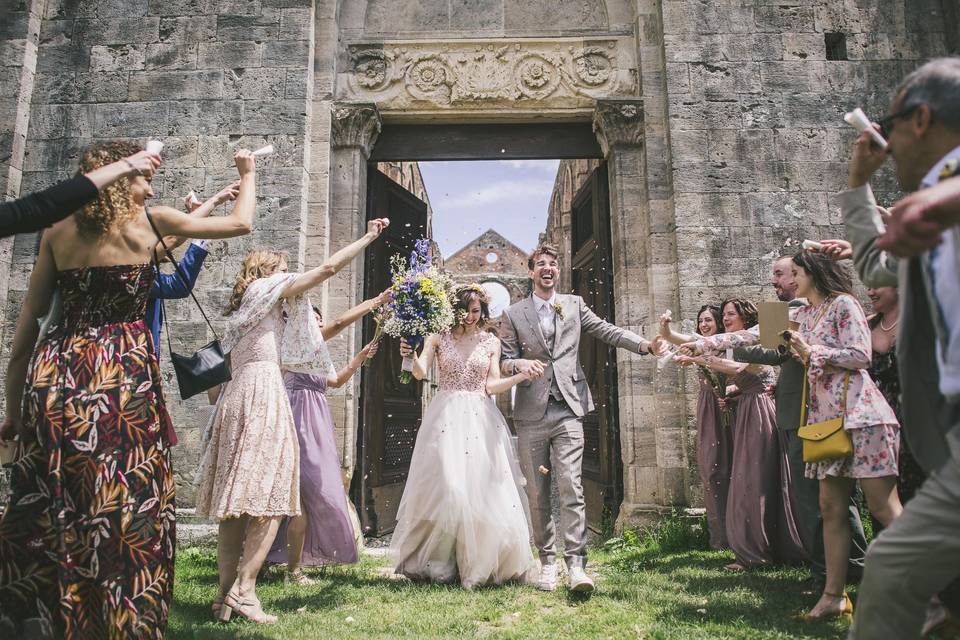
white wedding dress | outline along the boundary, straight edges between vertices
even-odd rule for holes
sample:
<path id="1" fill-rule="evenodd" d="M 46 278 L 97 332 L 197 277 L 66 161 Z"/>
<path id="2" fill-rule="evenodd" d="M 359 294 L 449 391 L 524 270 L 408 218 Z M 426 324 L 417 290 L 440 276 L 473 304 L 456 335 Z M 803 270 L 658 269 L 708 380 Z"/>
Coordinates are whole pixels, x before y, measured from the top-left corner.
<path id="1" fill-rule="evenodd" d="M 524 579 L 535 564 L 531 549 L 526 499 L 520 483 L 524 482 L 511 445 L 510 433 L 503 416 L 485 390 L 490 358 L 499 339 L 486 332 L 469 354 L 458 352 L 457 343 L 449 334 L 442 335 L 436 352 L 440 371 L 439 390 L 425 413 L 418 433 L 390 550 L 397 572 L 419 581 L 452 582 L 458 579 L 464 588 Z"/>

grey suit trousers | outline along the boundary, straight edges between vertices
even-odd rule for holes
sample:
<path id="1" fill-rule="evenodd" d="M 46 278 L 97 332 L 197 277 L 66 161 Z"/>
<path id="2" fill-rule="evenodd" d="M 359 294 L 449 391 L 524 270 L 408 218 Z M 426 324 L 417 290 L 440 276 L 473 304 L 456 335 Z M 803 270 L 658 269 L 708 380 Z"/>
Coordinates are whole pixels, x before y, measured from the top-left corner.
<path id="1" fill-rule="evenodd" d="M 564 555 L 568 567 L 584 567 L 586 563 L 586 515 L 581 475 L 584 441 L 582 418 L 575 415 L 565 401 L 558 401 L 551 397 L 548 401 L 545 417 L 539 421 L 515 421 L 521 469 L 527 481 L 526 488 L 530 508 L 534 540 L 542 564 L 554 564 L 556 557 L 556 529 L 551 508 L 550 475 L 556 478 L 560 499 L 560 527 L 564 542 Z M 550 471 L 547 475 L 542 472 L 541 467 Z"/>
<path id="2" fill-rule="evenodd" d="M 870 545 L 855 610 L 856 617 L 849 637 L 856 640 L 919 639 L 928 603 L 933 595 L 939 594 L 943 602 L 955 612 L 957 595 L 960 590 L 960 454 L 956 449 L 944 466 L 930 475 L 915 495 L 905 506 L 902 514 Z M 945 421 L 954 423 L 952 437 L 960 441 L 960 406 L 948 404 L 943 412 L 949 415 Z"/>

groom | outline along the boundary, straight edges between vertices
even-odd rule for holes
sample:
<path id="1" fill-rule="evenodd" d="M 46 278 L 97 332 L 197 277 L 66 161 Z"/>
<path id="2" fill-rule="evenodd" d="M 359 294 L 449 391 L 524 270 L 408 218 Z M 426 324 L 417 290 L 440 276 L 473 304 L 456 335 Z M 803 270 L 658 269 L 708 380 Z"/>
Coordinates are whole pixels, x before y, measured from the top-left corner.
<path id="1" fill-rule="evenodd" d="M 521 469 L 527 481 L 526 489 L 530 504 L 533 534 L 542 565 L 537 587 L 546 591 L 555 590 L 557 580 L 555 540 L 556 529 L 551 510 L 549 472 L 556 477 L 561 500 L 560 520 L 571 591 L 587 593 L 594 589 L 593 583 L 584 570 L 586 562 L 586 518 L 581 476 L 584 441 L 582 419 L 594 406 L 583 369 L 579 361 L 579 342 L 583 331 L 610 345 L 640 354 L 659 354 L 664 349 L 659 336 L 651 342 L 634 333 L 609 324 L 594 314 L 579 296 L 555 293 L 559 275 L 559 252 L 553 245 L 541 244 L 528 260 L 529 275 L 533 283 L 533 295 L 507 308 L 501 317 L 500 338 L 502 345 L 501 365 L 504 375 L 531 373 L 537 378 L 522 382 L 517 386 L 513 416 L 518 437 Z"/>

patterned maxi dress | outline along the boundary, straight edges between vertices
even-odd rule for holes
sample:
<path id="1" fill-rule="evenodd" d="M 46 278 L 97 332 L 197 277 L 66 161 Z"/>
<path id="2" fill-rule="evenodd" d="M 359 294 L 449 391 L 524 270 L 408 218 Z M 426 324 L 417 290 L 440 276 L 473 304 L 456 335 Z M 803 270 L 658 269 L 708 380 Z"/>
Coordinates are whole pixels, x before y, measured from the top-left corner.
<path id="1" fill-rule="evenodd" d="M 63 324 L 38 342 L 27 376 L 24 400 L 24 423 L 37 438 L 22 447 L 12 471 L 12 496 L 0 525 L 0 632 L 10 629 L 6 625 L 39 618 L 52 627 L 54 637 L 83 639 L 112 638 L 163 638 L 172 594 L 175 539 L 174 486 L 169 448 L 174 438 L 164 400 L 150 332 L 142 319 L 155 272 L 150 264 L 70 269 L 57 274 L 64 307 Z M 37 619 L 27 623 L 36 631 Z"/>

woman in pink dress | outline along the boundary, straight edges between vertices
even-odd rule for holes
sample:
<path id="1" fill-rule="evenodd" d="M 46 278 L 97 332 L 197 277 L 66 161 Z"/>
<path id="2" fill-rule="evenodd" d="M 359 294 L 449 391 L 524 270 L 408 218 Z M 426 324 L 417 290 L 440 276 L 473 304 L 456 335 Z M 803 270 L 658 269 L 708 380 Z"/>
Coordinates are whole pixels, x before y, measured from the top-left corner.
<path id="1" fill-rule="evenodd" d="M 828 258 L 809 252 L 800 252 L 793 258 L 797 297 L 806 298 L 810 303 L 798 311 L 799 332 L 791 332 L 790 346 L 808 368 L 809 406 L 807 423 L 811 424 L 844 416 L 844 427 L 852 438 L 853 456 L 807 464 L 806 477 L 820 480 L 820 496 L 827 575 L 824 590 L 817 604 L 806 616 L 811 619 L 852 615 L 852 604 L 844 591 L 851 532 L 846 513 L 850 496 L 859 481 L 871 513 L 887 527 L 902 511 L 896 487 L 898 472 L 899 425 L 894 412 L 868 374 L 872 353 L 870 328 L 863 310 L 853 294 L 852 279 L 844 266 Z"/>

